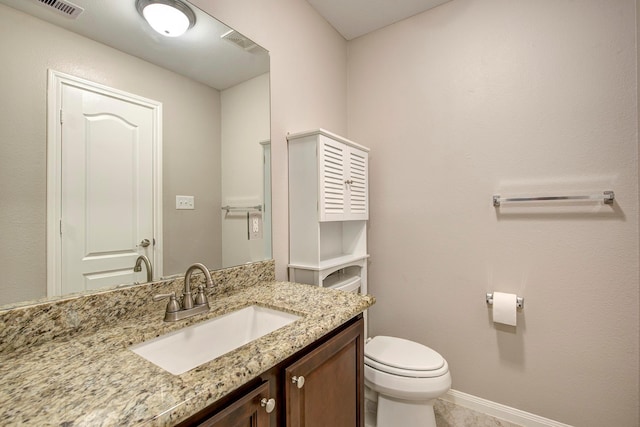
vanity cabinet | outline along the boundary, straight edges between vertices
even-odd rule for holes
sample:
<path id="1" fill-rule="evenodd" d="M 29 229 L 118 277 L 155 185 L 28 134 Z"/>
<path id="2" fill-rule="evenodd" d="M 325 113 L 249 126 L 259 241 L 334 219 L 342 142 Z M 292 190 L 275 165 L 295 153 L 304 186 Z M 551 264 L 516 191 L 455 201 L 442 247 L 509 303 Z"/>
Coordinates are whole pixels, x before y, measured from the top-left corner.
<path id="1" fill-rule="evenodd" d="M 286 427 L 364 426 L 364 412 L 363 403 L 364 383 L 362 379 L 364 363 L 363 354 L 362 331 L 357 324 L 336 337 L 302 357 L 285 369 L 285 389 Z"/>
<path id="2" fill-rule="evenodd" d="M 275 400 L 270 401 L 269 394 L 269 383 L 265 382 L 241 397 L 217 414 L 199 424 L 201 427 L 239 427 L 243 426 L 250 427 L 267 427 L 271 426 L 271 422 L 269 414 L 267 411 L 267 405 L 275 405 Z"/>
<path id="3" fill-rule="evenodd" d="M 288 135 L 290 253 L 289 272 L 291 281 L 347 290 L 358 290 L 366 294 L 367 283 L 366 278 L 367 257 L 366 232 L 368 216 L 368 148 L 342 137 L 322 129 Z"/>
<path id="4" fill-rule="evenodd" d="M 178 425 L 183 426 L 230 427 L 248 426 L 257 427 L 269 426 L 296 427 L 311 427 L 320 426 L 343 427 L 364 426 L 364 339 L 362 314 L 358 316 L 341 327 L 295 354 L 244 386 Z M 267 414 L 266 407 L 270 398 L 275 400 L 274 410 Z"/>

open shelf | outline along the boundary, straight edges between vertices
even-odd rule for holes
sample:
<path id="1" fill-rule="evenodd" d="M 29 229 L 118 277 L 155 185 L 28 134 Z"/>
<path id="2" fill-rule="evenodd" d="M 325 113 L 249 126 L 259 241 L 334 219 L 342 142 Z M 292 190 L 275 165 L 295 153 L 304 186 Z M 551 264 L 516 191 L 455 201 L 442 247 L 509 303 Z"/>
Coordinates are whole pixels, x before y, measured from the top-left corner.
<path id="1" fill-rule="evenodd" d="M 298 268 L 316 271 L 320 271 L 330 269 L 337 267 L 344 266 L 360 261 L 369 257 L 368 253 L 363 255 L 346 254 L 332 258 L 323 260 L 316 264 L 307 264 L 303 263 L 289 264 L 289 267 Z"/>
<path id="2" fill-rule="evenodd" d="M 322 282 L 322 287 L 329 287 L 339 289 L 346 291 L 356 291 L 361 285 L 361 266 L 350 266 L 345 268 L 335 271 L 327 276 Z"/>

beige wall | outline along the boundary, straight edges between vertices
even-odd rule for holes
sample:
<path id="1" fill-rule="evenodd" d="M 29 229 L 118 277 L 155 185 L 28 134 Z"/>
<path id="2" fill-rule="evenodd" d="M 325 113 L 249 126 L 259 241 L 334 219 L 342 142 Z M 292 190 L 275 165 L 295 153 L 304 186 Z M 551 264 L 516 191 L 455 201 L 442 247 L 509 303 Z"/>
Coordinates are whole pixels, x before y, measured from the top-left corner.
<path id="1" fill-rule="evenodd" d="M 638 195 L 634 1 L 528 2 L 458 0 L 350 43 L 348 75 L 348 137 L 371 147 L 370 289 L 379 301 L 370 314 L 372 332 L 400 335 L 432 345 L 450 360 L 455 389 L 547 417 L 579 425 L 638 425 Z M 287 248 L 287 209 L 286 132 L 322 126 L 344 135 L 346 127 L 346 43 L 301 0 L 259 1 L 195 0 L 198 5 L 269 49 L 271 58 L 274 224 L 274 251 L 279 279 L 286 278 Z M 618 201 L 613 210 L 595 204 L 562 212 L 536 210 L 498 216 L 490 202 L 494 191 L 615 189 Z M 519 293 L 527 299 L 516 334 L 492 326 L 483 293 L 493 289 Z"/>
<path id="2" fill-rule="evenodd" d="M 371 198 L 369 291 L 379 299 L 370 312 L 370 333 L 402 336 L 432 346 L 449 361 L 454 389 L 576 426 L 638 426 L 639 387 L 638 216 L 638 140 L 635 0 L 535 1 L 457 0 L 348 43 L 348 137 L 370 147 Z M 588 192 L 614 189 L 616 205 L 588 204 L 560 207 L 554 204 L 526 207 L 505 206 L 496 212 L 490 201 L 493 194 Z M 483 295 L 490 290 L 516 293 L 526 298 L 516 331 L 493 325 Z"/>
<path id="3" fill-rule="evenodd" d="M 254 166 L 263 164 L 263 147 L 260 143 L 270 139 L 269 86 L 269 74 L 267 73 L 222 91 L 221 92 L 221 205 L 242 206 L 253 206 L 263 204 L 263 168 Z M 232 212 L 222 215 L 222 263 L 226 266 L 240 265 L 247 262 L 264 260 L 271 258 L 271 250 L 265 250 L 265 241 L 269 242 L 268 233 L 264 230 L 263 239 L 248 240 L 247 213 L 242 211 Z"/>
<path id="4" fill-rule="evenodd" d="M 0 57 L 5 58 L 0 73 L 3 101 L 0 105 L 0 199 L 2 203 L 0 210 L 0 268 L 3 280 L 0 304 L 43 297 L 46 293 L 46 87 L 48 68 L 67 73 L 162 102 L 164 118 L 164 244 L 165 248 L 164 259 L 165 274 L 182 272 L 195 258 L 213 266 L 220 266 L 221 255 L 219 240 L 204 236 L 220 236 L 220 119 L 219 92 L 135 58 L 30 17 L 0 4 L 0 26 L 4 34 L 0 39 Z M 175 211 L 175 194 L 196 195 L 196 211 Z M 196 237 L 191 230 L 195 223 L 199 229 Z"/>
<path id="5" fill-rule="evenodd" d="M 281 0 L 273 1 L 251 0 L 193 0 L 195 4 L 258 43 L 270 51 L 271 63 L 271 130 L 272 152 L 273 226 L 273 245 L 277 279 L 287 279 L 288 245 L 287 150 L 286 133 L 321 127 L 327 128 L 337 133 L 346 134 L 346 41 L 303 0 Z"/>

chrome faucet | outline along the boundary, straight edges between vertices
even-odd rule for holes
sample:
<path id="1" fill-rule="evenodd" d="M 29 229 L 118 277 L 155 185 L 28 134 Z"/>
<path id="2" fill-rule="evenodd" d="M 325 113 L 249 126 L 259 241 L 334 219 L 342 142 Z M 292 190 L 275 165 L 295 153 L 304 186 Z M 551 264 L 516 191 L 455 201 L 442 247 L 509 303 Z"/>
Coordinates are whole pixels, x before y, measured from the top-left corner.
<path id="1" fill-rule="evenodd" d="M 191 293 L 191 286 L 190 282 L 193 271 L 199 269 L 205 275 L 207 288 L 213 288 L 214 284 L 209 271 L 206 266 L 200 263 L 195 263 L 190 266 L 185 273 L 183 301 L 183 309 L 190 309 L 194 307 L 194 300 Z M 208 303 L 202 287 L 200 287 L 196 298 L 195 305 L 209 304 Z"/>
<path id="2" fill-rule="evenodd" d="M 164 321 L 175 321 L 183 319 L 199 314 L 205 313 L 209 311 L 209 306 L 205 291 L 205 286 L 201 285 L 198 287 L 198 291 L 194 299 L 192 295 L 190 282 L 192 274 L 195 270 L 201 270 L 206 279 L 206 288 L 212 289 L 215 284 L 206 266 L 200 263 L 194 263 L 187 269 L 184 280 L 184 291 L 182 297 L 182 305 L 177 299 L 175 292 L 167 294 L 160 294 L 152 296 L 154 301 L 159 301 L 166 298 L 169 298 L 165 313 Z"/>
<path id="3" fill-rule="evenodd" d="M 151 282 L 153 279 L 153 268 L 150 261 L 146 255 L 140 255 L 136 260 L 136 262 L 133 270 L 134 272 L 138 272 L 142 271 L 142 267 L 141 266 L 142 262 L 144 262 L 146 270 L 147 276 L 147 282 Z"/>

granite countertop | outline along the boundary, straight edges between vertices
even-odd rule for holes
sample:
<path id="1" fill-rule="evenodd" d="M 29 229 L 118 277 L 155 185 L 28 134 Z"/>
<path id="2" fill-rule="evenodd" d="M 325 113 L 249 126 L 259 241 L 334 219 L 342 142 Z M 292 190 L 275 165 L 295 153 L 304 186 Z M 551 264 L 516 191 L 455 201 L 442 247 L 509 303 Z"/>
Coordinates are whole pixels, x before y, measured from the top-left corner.
<path id="1" fill-rule="evenodd" d="M 122 426 L 127 425 L 163 426 L 175 424 L 204 408 L 357 315 L 375 302 L 373 297 L 307 285 L 271 281 L 240 289 L 210 299 L 211 310 L 207 314 L 172 323 L 164 322 L 162 312 L 141 312 L 140 316 L 89 332 L 59 340 L 52 340 L 0 354 L 0 425 Z M 294 313 L 302 318 L 274 332 L 181 375 L 173 375 L 132 352 L 128 347 L 174 330 L 254 304 Z"/>

